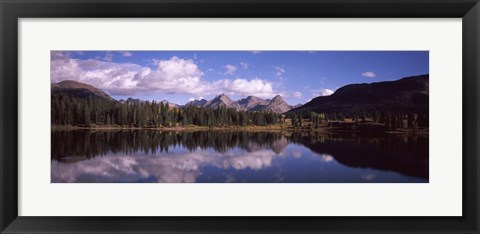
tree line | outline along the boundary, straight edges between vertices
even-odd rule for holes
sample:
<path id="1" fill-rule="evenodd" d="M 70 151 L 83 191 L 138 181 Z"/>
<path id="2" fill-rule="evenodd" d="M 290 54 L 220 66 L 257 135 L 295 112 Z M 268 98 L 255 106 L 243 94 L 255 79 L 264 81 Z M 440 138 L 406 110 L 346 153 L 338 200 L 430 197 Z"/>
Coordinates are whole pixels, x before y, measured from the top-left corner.
<path id="1" fill-rule="evenodd" d="M 87 98 L 78 98 L 70 96 L 64 93 L 57 93 L 51 95 L 51 123 L 55 125 L 89 126 L 96 125 L 111 125 L 141 127 L 170 127 L 194 125 L 199 126 L 243 126 L 252 125 L 263 126 L 284 123 L 284 118 L 280 114 L 272 112 L 262 111 L 252 112 L 238 111 L 235 109 L 222 107 L 215 109 L 204 107 L 189 106 L 181 108 L 170 108 L 168 104 L 161 102 L 152 101 L 132 102 L 121 102 L 89 97 Z"/>
<path id="2" fill-rule="evenodd" d="M 167 103 L 151 101 L 122 102 L 90 97 L 86 98 L 73 97 L 65 93 L 56 93 L 51 95 L 51 121 L 52 125 L 90 126 L 95 125 L 131 127 L 166 127 L 189 126 L 189 125 L 215 127 L 220 126 L 263 126 L 279 124 L 286 124 L 286 118 L 291 119 L 290 127 L 299 128 L 306 127 L 304 122 L 308 122 L 308 128 L 317 128 L 325 126 L 351 129 L 352 128 L 361 129 L 362 128 L 383 130 L 428 128 L 429 124 L 428 110 L 416 110 L 418 111 L 396 109 L 374 108 L 358 110 L 319 112 L 306 111 L 282 114 L 264 111 L 249 112 L 223 107 L 215 109 L 204 107 L 188 106 L 180 108 L 170 108 Z"/>
<path id="3" fill-rule="evenodd" d="M 311 128 L 318 128 L 323 123 L 328 123 L 328 126 L 333 127 L 343 127 L 348 128 L 353 126 L 357 126 L 368 123 L 371 124 L 380 124 L 385 130 L 392 130 L 400 128 L 412 129 L 417 128 L 428 128 L 429 124 L 429 114 L 427 109 L 426 111 L 420 110 L 410 110 L 378 108 L 371 108 L 373 109 L 350 111 L 335 111 L 318 113 L 310 111 L 297 112 L 288 114 L 287 117 L 292 119 L 292 125 L 295 127 L 302 127 L 302 119 L 308 119 Z M 348 119 L 348 124 L 344 123 Z"/>
<path id="4" fill-rule="evenodd" d="M 59 161 L 65 158 L 76 156 L 84 156 L 88 158 L 110 154 L 130 154 L 136 152 L 147 154 L 156 155 L 164 152 L 168 153 L 170 149 L 182 147 L 191 152 L 199 149 L 204 150 L 214 149 L 217 152 L 223 153 L 232 148 L 236 147 L 250 151 L 257 147 L 269 147 L 273 150 L 279 153 L 283 149 L 281 144 L 277 144 L 284 136 L 278 132 L 250 132 L 244 131 L 240 132 L 230 131 L 185 131 L 181 132 L 167 131 L 113 130 L 107 131 L 75 130 L 77 131 L 51 131 L 51 159 Z"/>

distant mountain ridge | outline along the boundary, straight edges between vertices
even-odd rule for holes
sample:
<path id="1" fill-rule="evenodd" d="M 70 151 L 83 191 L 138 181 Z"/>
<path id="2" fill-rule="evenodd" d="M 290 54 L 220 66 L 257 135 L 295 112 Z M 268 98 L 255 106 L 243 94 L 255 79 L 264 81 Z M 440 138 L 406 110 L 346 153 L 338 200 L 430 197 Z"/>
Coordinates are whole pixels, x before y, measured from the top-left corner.
<path id="1" fill-rule="evenodd" d="M 266 105 L 261 108 L 261 110 L 266 111 L 270 111 L 278 113 L 283 113 L 288 111 L 293 108 L 292 107 L 288 105 L 280 95 L 277 95 Z"/>
<path id="2" fill-rule="evenodd" d="M 264 100 L 260 98 L 253 96 L 248 96 L 247 98 L 241 99 L 236 102 L 238 103 L 243 110 L 253 110 L 259 106 L 263 106 L 268 104 L 270 100 Z"/>
<path id="3" fill-rule="evenodd" d="M 221 107 L 234 108 L 238 110 L 240 109 L 240 107 L 237 102 L 232 101 L 229 97 L 224 94 L 219 94 L 221 95 L 218 95 L 214 98 L 206 103 L 204 106 L 209 108 L 216 109 Z"/>
<path id="4" fill-rule="evenodd" d="M 196 105 L 210 108 L 215 109 L 222 107 L 233 108 L 237 110 L 248 111 L 270 111 L 278 113 L 283 113 L 293 108 L 293 107 L 287 104 L 283 98 L 279 94 L 272 99 L 265 100 L 254 96 L 249 96 L 246 98 L 241 99 L 237 101 L 232 101 L 229 97 L 223 94 L 217 96 L 213 99 L 209 101 L 202 105 Z M 194 104 L 192 102 L 185 104 L 188 105 Z M 199 104 L 198 102 L 195 104 Z"/>
<path id="5" fill-rule="evenodd" d="M 368 109 L 388 109 L 394 111 L 399 110 L 403 111 L 407 110 L 414 111 L 428 111 L 429 101 L 429 74 L 407 77 L 393 81 L 388 81 L 365 84 L 352 84 L 341 87 L 331 95 L 316 97 L 309 102 L 297 108 L 290 110 L 289 113 L 314 111 L 318 113 L 322 112 L 326 113 L 340 111 L 351 112 Z"/>
<path id="6" fill-rule="evenodd" d="M 352 84 L 341 87 L 331 95 L 316 97 L 306 104 L 299 106 L 291 106 L 287 104 L 283 98 L 279 95 L 270 100 L 266 100 L 253 96 L 249 96 L 238 101 L 234 101 L 225 94 L 221 94 L 208 101 L 204 99 L 191 101 L 182 106 L 164 100 L 163 103 L 168 104 L 170 108 L 180 108 L 191 105 L 199 107 L 206 107 L 214 109 L 222 107 L 231 108 L 244 111 L 270 111 L 278 113 L 315 112 L 321 112 L 328 113 L 340 111 L 343 112 L 353 112 L 361 110 L 382 109 L 388 109 L 394 111 L 428 111 L 429 101 L 429 74 L 407 77 L 393 81 L 387 81 L 364 84 Z M 101 90 L 87 84 L 82 83 L 75 81 L 67 80 L 51 85 L 52 94 L 59 93 L 65 93 L 71 96 L 82 98 L 92 97 L 95 98 L 102 98 L 110 101 L 114 101 L 114 99 Z M 142 102 L 138 99 L 128 98 L 126 102 Z"/>
<path id="7" fill-rule="evenodd" d="M 253 96 L 252 95 L 234 102 L 231 98 L 224 94 L 221 94 L 208 101 L 205 99 L 191 101 L 182 106 L 165 100 L 160 102 L 167 105 L 171 108 L 181 108 L 189 106 L 204 107 L 215 109 L 222 107 L 231 108 L 241 111 L 270 111 L 278 113 L 283 113 L 293 108 L 295 106 L 290 106 L 279 94 L 272 99 L 263 99 Z M 90 85 L 74 81 L 67 80 L 55 84 L 51 84 L 52 94 L 60 92 L 68 93 L 68 95 L 80 98 L 89 98 L 87 97 L 101 98 L 112 101 L 116 101 L 114 99 L 104 92 Z M 143 100 L 131 98 L 126 99 L 128 100 L 118 100 L 118 102 L 136 104 L 144 102 Z M 296 107 L 298 107 L 298 103 L 295 107 Z"/>
<path id="8" fill-rule="evenodd" d="M 141 103 L 141 100 L 139 99 L 127 98 L 127 100 L 120 99 L 119 102 L 122 103 L 130 103 L 134 104 Z"/>
<path id="9" fill-rule="evenodd" d="M 193 106 L 200 107 L 205 105 L 208 101 L 205 99 L 201 99 L 199 100 L 193 100 L 185 104 L 184 106 Z"/>
<path id="10" fill-rule="evenodd" d="M 105 99 L 111 101 L 115 100 L 107 94 L 101 90 L 87 84 L 71 80 L 65 80 L 58 83 L 51 84 L 51 90 L 52 94 L 57 94 L 64 93 L 68 95 L 73 97 L 84 98 L 92 97 L 93 98 Z"/>

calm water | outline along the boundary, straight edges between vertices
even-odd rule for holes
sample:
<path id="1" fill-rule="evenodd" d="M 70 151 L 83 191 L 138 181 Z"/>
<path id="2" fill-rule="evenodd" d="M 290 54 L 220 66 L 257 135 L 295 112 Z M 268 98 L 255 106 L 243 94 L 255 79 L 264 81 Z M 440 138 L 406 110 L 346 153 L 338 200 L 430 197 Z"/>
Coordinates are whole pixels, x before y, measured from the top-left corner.
<path id="1" fill-rule="evenodd" d="M 389 135 L 371 136 L 300 133 L 200 131 L 194 132 L 129 131 L 52 131 L 51 179 L 53 183 L 96 183 L 144 183 L 148 182 L 199 183 L 245 182 L 252 183 L 366 183 L 382 182 L 387 183 L 427 183 L 429 177 L 428 137 L 402 137 Z"/>

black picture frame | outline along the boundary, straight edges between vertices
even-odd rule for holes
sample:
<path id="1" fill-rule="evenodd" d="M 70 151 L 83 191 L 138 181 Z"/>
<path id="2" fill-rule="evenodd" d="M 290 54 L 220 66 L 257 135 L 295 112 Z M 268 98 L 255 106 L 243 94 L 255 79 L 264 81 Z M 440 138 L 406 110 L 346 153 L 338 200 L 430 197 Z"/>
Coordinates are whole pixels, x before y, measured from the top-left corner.
<path id="1" fill-rule="evenodd" d="M 162 233 L 170 232 L 175 233 L 195 232 L 200 233 L 220 232 L 231 233 L 248 232 L 252 233 L 269 232 L 275 233 L 296 232 L 426 232 L 479 233 L 479 162 L 478 158 L 479 140 L 479 108 L 480 6 L 477 0 L 282 0 L 149 0 L 136 1 L 132 0 L 107 1 L 81 0 L 0 0 L 1 25 L 0 94 L 0 171 L 0 227 L 1 233 Z M 322 17 L 349 18 L 356 17 L 391 18 L 462 18 L 463 62 L 462 92 L 463 102 L 463 165 L 463 217 L 457 217 L 30 217 L 18 216 L 18 164 L 17 160 L 18 150 L 18 18 L 53 18 L 62 17 L 70 18 L 79 17 L 97 18 L 150 17 L 208 17 L 221 18 L 225 17 L 258 18 Z"/>

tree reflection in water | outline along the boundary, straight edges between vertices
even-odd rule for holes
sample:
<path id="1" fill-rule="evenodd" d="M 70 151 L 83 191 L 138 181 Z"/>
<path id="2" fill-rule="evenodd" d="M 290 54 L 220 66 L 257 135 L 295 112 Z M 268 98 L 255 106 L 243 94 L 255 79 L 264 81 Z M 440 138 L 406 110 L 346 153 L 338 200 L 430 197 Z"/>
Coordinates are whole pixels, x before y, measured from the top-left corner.
<path id="1" fill-rule="evenodd" d="M 117 130 L 101 131 L 77 130 L 73 131 L 52 131 L 52 182 L 231 182 L 412 182 L 428 182 L 428 137 L 402 137 L 391 135 L 367 136 L 326 134 L 302 132 L 249 132 L 219 131 L 184 131 L 180 132 L 140 130 L 124 131 Z"/>

